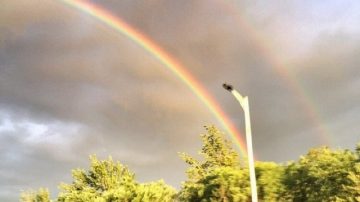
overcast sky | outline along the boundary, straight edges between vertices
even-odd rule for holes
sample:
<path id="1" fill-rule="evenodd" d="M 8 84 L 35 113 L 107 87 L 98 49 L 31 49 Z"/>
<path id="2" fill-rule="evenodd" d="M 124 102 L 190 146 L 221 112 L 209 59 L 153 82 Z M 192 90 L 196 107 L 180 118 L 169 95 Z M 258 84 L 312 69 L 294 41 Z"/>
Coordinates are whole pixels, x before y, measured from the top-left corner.
<path id="1" fill-rule="evenodd" d="M 216 118 L 186 85 L 153 56 L 131 40 L 85 13 L 70 7 L 58 0 L 1 0 L 0 8 L 0 201 L 17 201 L 20 190 L 44 186 L 56 193 L 59 182 L 71 182 L 71 169 L 79 167 L 88 168 L 88 155 L 95 154 L 102 158 L 109 155 L 127 165 L 135 172 L 139 181 L 163 179 L 177 188 L 184 179 L 186 166 L 177 156 L 180 151 L 196 154 L 201 145 L 199 134 L 204 132 L 204 125 L 213 124 L 224 130 Z M 243 94 L 249 96 L 252 122 L 254 151 L 258 160 L 282 162 L 296 159 L 313 147 L 328 145 L 332 147 L 353 149 L 360 138 L 360 3 L 356 1 L 274 1 L 207 0 L 189 1 L 167 0 L 98 0 L 92 2 L 108 10 L 145 34 L 184 65 L 212 95 L 241 132 L 244 124 L 242 111 L 233 97 L 220 86 L 225 81 L 231 83 Z"/>

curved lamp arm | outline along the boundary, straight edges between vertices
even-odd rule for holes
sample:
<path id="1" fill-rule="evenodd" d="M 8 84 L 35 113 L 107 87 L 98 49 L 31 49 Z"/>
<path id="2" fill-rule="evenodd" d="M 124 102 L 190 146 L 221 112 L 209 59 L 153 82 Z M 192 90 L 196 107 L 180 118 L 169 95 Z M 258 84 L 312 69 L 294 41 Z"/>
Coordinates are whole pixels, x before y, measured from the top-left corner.
<path id="1" fill-rule="evenodd" d="M 223 85 L 224 88 L 233 94 L 233 95 L 238 101 L 240 105 L 244 112 L 245 120 L 246 143 L 247 145 L 248 161 L 249 167 L 250 181 L 252 197 L 252 202 L 256 202 L 258 201 L 256 184 L 256 179 L 254 162 L 253 151 L 252 142 L 251 127 L 250 114 L 248 97 L 247 96 L 243 96 L 230 85 L 225 83 Z"/>

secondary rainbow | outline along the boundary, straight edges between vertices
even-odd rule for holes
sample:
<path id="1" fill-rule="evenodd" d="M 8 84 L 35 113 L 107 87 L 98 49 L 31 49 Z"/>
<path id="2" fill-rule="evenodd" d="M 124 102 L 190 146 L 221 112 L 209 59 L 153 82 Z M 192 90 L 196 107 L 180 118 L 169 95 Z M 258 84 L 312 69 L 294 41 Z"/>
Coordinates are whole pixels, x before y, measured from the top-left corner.
<path id="1" fill-rule="evenodd" d="M 120 18 L 112 14 L 99 6 L 87 1 L 77 0 L 61 0 L 61 1 L 90 15 L 104 23 L 115 30 L 129 38 L 159 60 L 162 64 L 170 70 L 188 86 L 191 90 L 206 106 L 223 126 L 226 132 L 230 134 L 232 140 L 236 144 L 243 156 L 247 156 L 246 148 L 240 134 L 222 110 L 215 100 L 195 78 L 190 73 L 183 65 L 153 41 L 136 29 L 128 24 Z"/>
<path id="2" fill-rule="evenodd" d="M 234 2 L 218 0 L 219 7 L 223 6 L 226 10 L 226 11 L 236 18 L 232 18 L 238 26 L 243 32 L 247 33 L 247 35 L 261 54 L 268 62 L 279 76 L 286 82 L 290 91 L 299 97 L 298 101 L 302 106 L 308 118 L 316 128 L 318 133 L 318 138 L 322 143 L 330 146 L 332 143 L 331 139 L 332 135 L 328 128 L 326 126 L 325 122 L 318 111 L 316 105 L 313 101 L 310 95 L 296 77 L 297 76 L 291 73 L 279 57 L 275 53 L 271 46 L 260 33 L 260 32 L 251 25 L 242 14 L 235 4 L 240 2 L 236 1 L 232 1 Z"/>

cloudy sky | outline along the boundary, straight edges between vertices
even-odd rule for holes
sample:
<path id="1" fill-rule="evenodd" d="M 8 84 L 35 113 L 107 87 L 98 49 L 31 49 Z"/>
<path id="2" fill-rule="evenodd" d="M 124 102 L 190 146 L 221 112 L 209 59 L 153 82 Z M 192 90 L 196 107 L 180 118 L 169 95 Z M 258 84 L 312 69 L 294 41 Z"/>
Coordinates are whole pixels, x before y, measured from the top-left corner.
<path id="1" fill-rule="evenodd" d="M 182 151 L 195 155 L 201 145 L 199 134 L 204 132 L 204 125 L 213 124 L 224 130 L 218 120 L 187 86 L 152 55 L 128 38 L 105 25 L 98 20 L 57 0 L 1 0 L 0 8 L 0 201 L 17 201 L 20 190 L 45 186 L 55 193 L 58 182 L 71 182 L 71 168 L 87 167 L 89 154 L 97 154 L 101 159 L 109 155 L 130 167 L 140 181 L 156 180 L 161 178 L 177 188 L 184 179 L 186 166 L 178 157 L 177 152 Z M 282 162 L 296 159 L 310 148 L 326 144 L 334 148 L 353 149 L 360 138 L 360 3 L 356 1 L 272 1 L 210 0 L 188 1 L 166 0 L 97 0 L 92 2 L 106 9 L 142 32 L 184 65 L 187 69 L 213 96 L 239 131 L 243 131 L 243 113 L 234 98 L 220 86 L 225 81 L 231 83 L 243 94 L 249 96 L 252 120 L 254 150 L 258 160 Z"/>

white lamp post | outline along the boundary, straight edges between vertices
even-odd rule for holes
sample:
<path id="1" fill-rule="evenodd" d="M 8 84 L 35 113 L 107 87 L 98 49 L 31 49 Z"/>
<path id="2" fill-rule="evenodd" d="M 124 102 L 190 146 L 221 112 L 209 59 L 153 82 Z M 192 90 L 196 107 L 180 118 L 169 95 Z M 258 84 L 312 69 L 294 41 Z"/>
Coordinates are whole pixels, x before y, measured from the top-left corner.
<path id="1" fill-rule="evenodd" d="M 252 143 L 251 126 L 250 117 L 249 104 L 248 97 L 246 96 L 244 97 L 238 92 L 230 85 L 229 85 L 225 83 L 223 85 L 224 88 L 233 94 L 240 104 L 244 112 L 245 118 L 246 145 L 247 145 L 248 160 L 250 177 L 250 181 L 252 197 L 252 202 L 258 202 L 256 183 L 255 169 L 254 162 L 253 152 Z"/>

